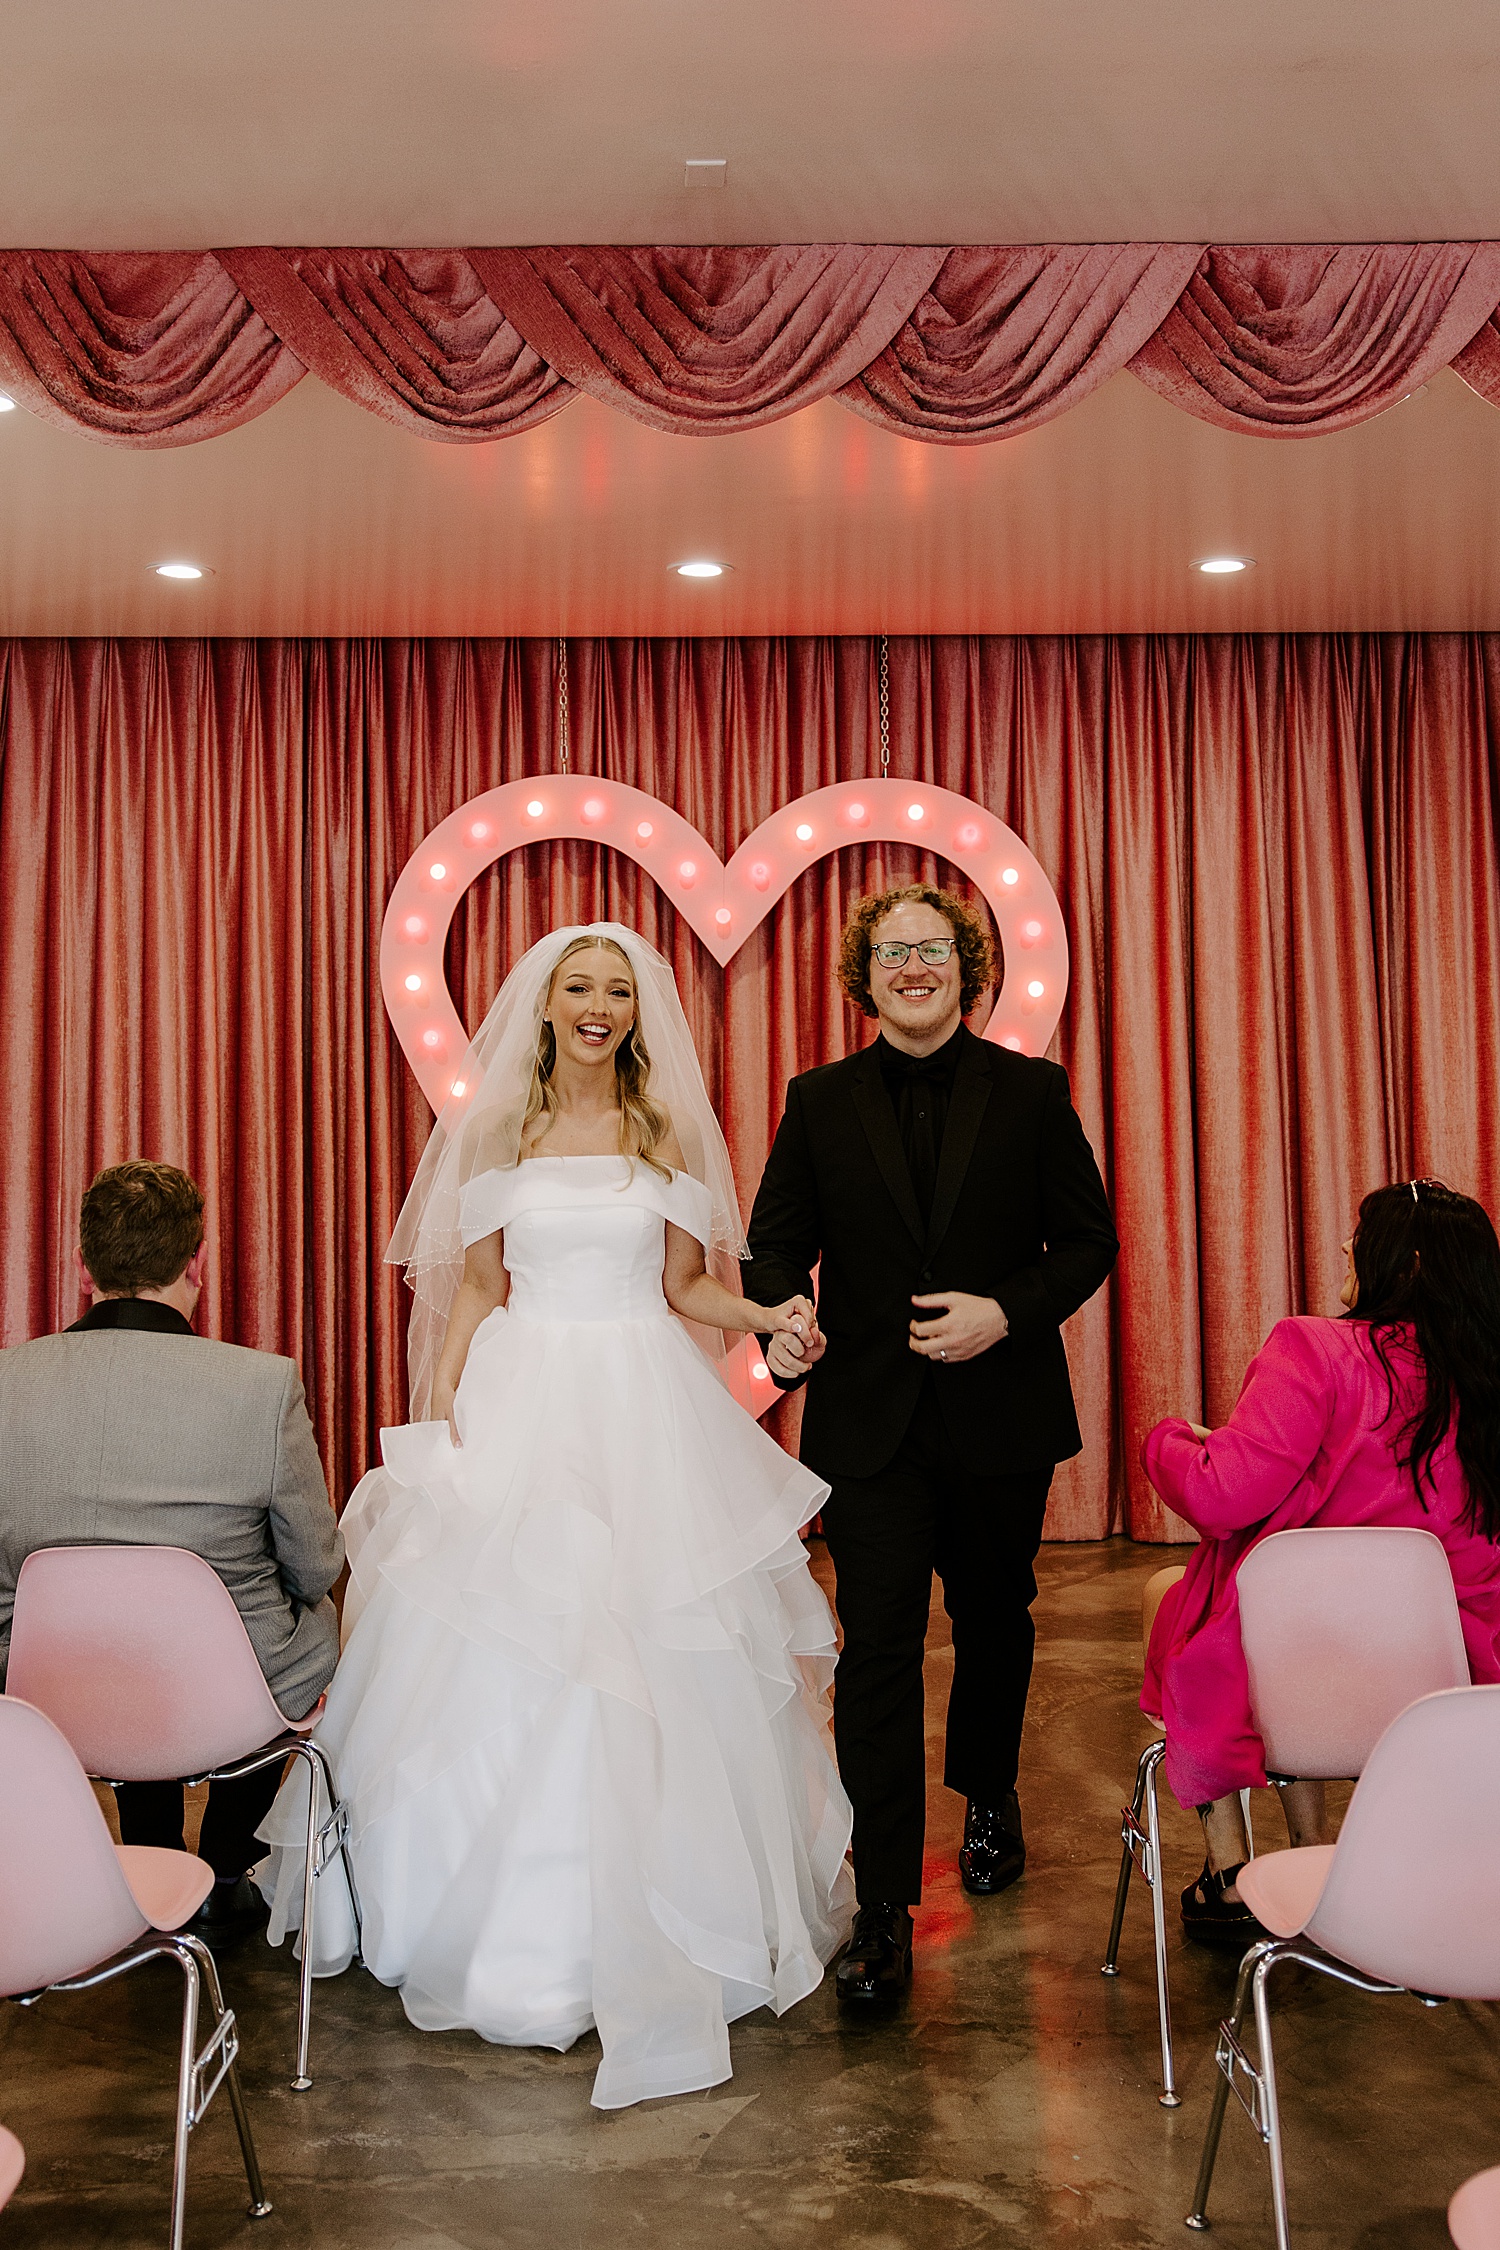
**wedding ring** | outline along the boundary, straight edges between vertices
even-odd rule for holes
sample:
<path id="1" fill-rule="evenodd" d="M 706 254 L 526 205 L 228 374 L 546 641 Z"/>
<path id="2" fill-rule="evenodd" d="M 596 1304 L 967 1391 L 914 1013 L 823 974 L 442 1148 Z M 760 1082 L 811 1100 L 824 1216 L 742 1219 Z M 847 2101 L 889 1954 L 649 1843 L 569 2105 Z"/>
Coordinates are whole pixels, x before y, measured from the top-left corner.
<path id="1" fill-rule="evenodd" d="M 946 1350 L 941 1347 L 937 1356 L 942 1360 L 946 1360 Z"/>

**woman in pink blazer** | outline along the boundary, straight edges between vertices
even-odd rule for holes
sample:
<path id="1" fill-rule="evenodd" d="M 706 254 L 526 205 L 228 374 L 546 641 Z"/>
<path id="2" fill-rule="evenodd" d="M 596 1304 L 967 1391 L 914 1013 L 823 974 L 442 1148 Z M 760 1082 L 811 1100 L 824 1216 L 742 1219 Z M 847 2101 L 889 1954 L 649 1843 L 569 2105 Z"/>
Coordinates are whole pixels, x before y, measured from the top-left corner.
<path id="1" fill-rule="evenodd" d="M 1363 1200 L 1348 1255 L 1343 1318 L 1292 1317 L 1278 1323 L 1253 1362 L 1229 1422 L 1212 1433 L 1175 1417 L 1159 1423 L 1144 1442 L 1143 1463 L 1154 1489 L 1202 1535 L 1185 1575 L 1161 1603 L 1149 1639 L 1141 1706 L 1166 1724 L 1166 1771 L 1176 1797 L 1203 1817 L 1208 1854 L 1203 1874 L 1182 1896 L 1183 1921 L 1190 1935 L 1243 1945 L 1259 1930 L 1233 1886 L 1249 1852 L 1236 1792 L 1267 1781 L 1240 1639 L 1236 1578 L 1245 1553 L 1271 1533 L 1312 1524 L 1413 1525 L 1433 1531 L 1448 1550 L 1473 1680 L 1500 1682 L 1500 1245 L 1483 1206 L 1432 1180 L 1377 1189 Z M 1328 1842 L 1322 1783 L 1297 1780 L 1280 1792 L 1293 1844 Z"/>

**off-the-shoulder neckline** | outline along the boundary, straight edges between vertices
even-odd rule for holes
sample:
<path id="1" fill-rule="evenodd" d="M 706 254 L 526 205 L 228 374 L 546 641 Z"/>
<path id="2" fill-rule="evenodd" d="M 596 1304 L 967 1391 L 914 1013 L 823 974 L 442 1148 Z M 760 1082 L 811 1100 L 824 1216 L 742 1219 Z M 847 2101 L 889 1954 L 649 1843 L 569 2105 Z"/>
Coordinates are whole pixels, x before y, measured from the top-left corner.
<path id="1" fill-rule="evenodd" d="M 585 1154 L 535 1156 L 518 1159 L 515 1164 L 507 1167 L 490 1167 L 493 1176 L 517 1175 L 527 1165 L 581 1163 L 626 1163 L 632 1161 L 621 1152 L 607 1152 L 593 1155 Z M 680 1168 L 668 1167 L 672 1181 L 691 1181 L 696 1185 L 702 1186 L 695 1176 Z M 490 1175 L 477 1173 L 476 1178 Z"/>

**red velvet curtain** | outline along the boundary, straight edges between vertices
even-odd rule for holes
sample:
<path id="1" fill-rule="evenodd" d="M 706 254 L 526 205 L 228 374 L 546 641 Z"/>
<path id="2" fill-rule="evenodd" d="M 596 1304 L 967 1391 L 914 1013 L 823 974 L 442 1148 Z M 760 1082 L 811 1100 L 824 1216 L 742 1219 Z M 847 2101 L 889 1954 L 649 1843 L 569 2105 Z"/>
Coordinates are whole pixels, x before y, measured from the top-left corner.
<path id="1" fill-rule="evenodd" d="M 1039 426 L 1126 367 L 1183 410 L 1230 429 L 1286 439 L 1322 435 L 1379 414 L 1449 364 L 1484 398 L 1500 399 L 1500 242 L 1215 248 L 1179 243 L 957 247 L 850 245 L 413 249 L 244 247 L 211 253 L 0 252 L 0 383 L 30 412 L 108 443 L 154 447 L 195 442 L 265 411 L 310 369 L 344 397 L 414 433 L 445 442 L 486 442 L 535 426 L 583 391 L 667 433 L 698 434 L 755 427 L 829 396 L 894 434 L 944 444 L 986 443 Z"/>
<path id="2" fill-rule="evenodd" d="M 1500 1206 L 1500 642 L 1485 636 L 894 640 L 890 648 L 894 768 L 979 797 L 1022 833 L 1052 875 L 1069 921 L 1074 980 L 1056 1045 L 1114 1197 L 1124 1248 L 1115 1281 L 1072 1325 L 1069 1340 L 1088 1448 L 1056 1485 L 1054 1536 L 1172 1535 L 1134 1464 L 1141 1432 L 1164 1411 L 1222 1417 L 1267 1326 L 1290 1309 L 1333 1307 L 1354 1200 L 1381 1179 L 1432 1171 Z M 0 1309 L 6 1343 L 62 1325 L 79 1309 L 70 1263 L 79 1193 L 98 1164 L 149 1153 L 192 1168 L 211 1198 L 206 1330 L 299 1357 L 338 1496 L 370 1460 L 377 1425 L 401 1417 L 405 1292 L 381 1254 L 430 1120 L 387 1026 L 374 969 L 380 919 L 395 873 L 429 827 L 472 793 L 553 762 L 557 651 L 550 641 L 222 642 L 0 642 L 0 1040 L 7 1097 L 0 1181 Z M 476 884 L 457 915 L 449 969 L 462 1014 L 474 1024 L 514 954 L 557 920 L 620 915 L 673 959 L 749 1201 L 789 1075 L 868 1036 L 835 995 L 830 966 L 843 907 L 859 888 L 941 866 L 900 847 L 852 847 L 810 869 L 726 972 L 709 961 L 644 875 L 595 846 L 567 843 L 519 852 Z M 871 767 L 877 651 L 854 640 L 570 643 L 573 762 L 660 794 L 725 854 L 778 803 Z"/>

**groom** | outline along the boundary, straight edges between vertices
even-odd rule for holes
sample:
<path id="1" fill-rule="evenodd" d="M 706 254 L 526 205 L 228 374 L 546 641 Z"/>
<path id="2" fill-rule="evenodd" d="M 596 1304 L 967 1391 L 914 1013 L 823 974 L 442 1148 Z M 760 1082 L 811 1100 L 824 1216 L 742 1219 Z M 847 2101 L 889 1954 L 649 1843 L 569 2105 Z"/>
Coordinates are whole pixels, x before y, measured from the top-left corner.
<path id="1" fill-rule="evenodd" d="M 833 1489 L 823 1516 L 843 1637 L 833 1713 L 840 1770 L 854 1807 L 853 1859 L 860 1910 L 836 1979 L 840 2000 L 854 2007 L 898 1999 L 911 1969 L 912 1906 L 920 1899 L 925 1815 L 923 1656 L 934 1569 L 952 1622 L 954 1673 L 948 1712 L 945 1783 L 968 1799 L 960 1872 L 970 1892 L 993 1894 L 1020 1876 L 1026 1860 L 1015 1783 L 1034 1643 L 1035 1560 L 1054 1465 L 1081 1449 L 1060 1325 L 1103 1284 L 1119 1248 L 1105 1192 L 1061 1067 L 979 1040 L 962 1023 L 993 979 L 989 932 L 958 896 L 919 884 L 857 902 L 844 932 L 839 976 L 847 994 L 881 1029 L 863 1051 L 794 1078 L 750 1221 L 745 1293 L 767 1303 L 811 1290 L 811 1270 L 821 1261 L 817 1335 L 773 1340 L 767 1364 L 783 1389 L 807 1382 L 800 1455 Z"/>

